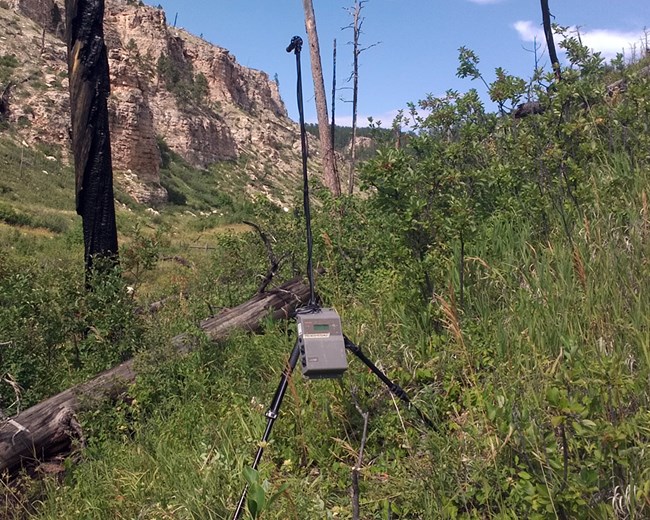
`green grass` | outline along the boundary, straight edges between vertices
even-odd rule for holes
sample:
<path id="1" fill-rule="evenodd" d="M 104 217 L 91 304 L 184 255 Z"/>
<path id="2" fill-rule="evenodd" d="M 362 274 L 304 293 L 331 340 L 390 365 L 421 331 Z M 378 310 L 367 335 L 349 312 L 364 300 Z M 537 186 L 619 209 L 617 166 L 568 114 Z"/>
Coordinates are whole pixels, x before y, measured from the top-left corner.
<path id="1" fill-rule="evenodd" d="M 170 204 L 178 209 L 183 209 L 194 212 L 210 212 L 211 224 L 204 224 L 209 227 L 232 223 L 245 216 L 250 214 L 250 202 L 245 194 L 245 180 L 246 176 L 243 172 L 245 167 L 245 158 L 235 161 L 223 161 L 215 164 L 206 169 L 197 169 L 192 167 L 170 149 L 163 140 L 159 138 L 159 144 L 162 155 L 161 184 L 168 191 Z"/>
<path id="2" fill-rule="evenodd" d="M 33 147 L 26 147 L 12 139 L 2 138 L 0 142 L 0 194 L 3 201 L 10 202 L 16 207 L 27 207 L 31 205 L 64 211 L 74 211 L 74 198 L 70 199 L 70 194 L 74 192 L 74 174 L 70 168 L 63 165 L 60 159 L 60 154 L 57 150 L 47 149 L 43 151 Z"/>
<path id="3" fill-rule="evenodd" d="M 466 308 L 442 307 L 443 330 L 435 335 L 410 315 L 410 303 L 396 296 L 388 274 L 363 283 L 357 296 L 348 295 L 328 277 L 322 279 L 325 292 L 342 313 L 346 330 L 389 375 L 400 383 L 436 424 L 436 431 L 426 430 L 415 415 L 393 401 L 379 381 L 351 356 L 349 373 L 339 382 L 293 379 L 259 471 L 269 493 L 288 485 L 272 509 L 264 513 L 264 519 L 350 517 L 350 473 L 359 449 L 361 420 L 354 403 L 370 413 L 370 426 L 361 479 L 361 507 L 365 518 L 558 518 L 614 518 L 612 500 L 636 519 L 646 517 L 650 478 L 647 445 L 650 440 L 648 331 L 649 323 L 648 235 L 647 180 L 631 165 L 616 161 L 606 165 L 618 180 L 628 174 L 633 181 L 622 203 L 620 191 L 610 190 L 622 211 L 612 215 L 604 198 L 590 212 L 576 233 L 575 254 L 560 232 L 544 244 L 533 244 L 527 223 L 497 218 L 485 223 L 484 239 L 476 243 L 468 262 Z M 142 362 L 142 375 L 123 404 L 84 415 L 81 419 L 90 442 L 81 463 L 67 465 L 64 480 L 46 479 L 38 491 L 37 518 L 229 518 L 244 484 L 242 468 L 249 465 L 266 422 L 264 415 L 294 339 L 291 325 L 269 323 L 263 335 L 239 334 L 221 345 L 205 344 L 184 360 L 156 362 L 169 337 L 206 312 L 205 293 L 195 292 L 188 301 L 170 305 L 148 327 L 141 341 L 154 346 Z M 229 247 L 214 254 L 213 274 L 194 282 L 194 291 L 206 290 L 228 302 L 227 275 L 243 281 L 249 277 L 220 271 L 218 284 L 204 285 L 224 263 L 222 254 L 239 250 L 244 257 L 264 259 L 264 252 L 252 250 L 234 237 L 225 242 Z M 243 290 L 235 285 L 235 302 L 255 287 Z M 449 276 L 454 281 L 456 260 L 449 259 Z M 446 291 L 440 298 L 447 303 L 453 301 Z"/>
<path id="4" fill-rule="evenodd" d="M 11 54 L 5 54 L 0 57 L 0 84 L 6 85 L 12 77 L 14 70 L 18 67 L 20 63 L 15 55 Z"/>

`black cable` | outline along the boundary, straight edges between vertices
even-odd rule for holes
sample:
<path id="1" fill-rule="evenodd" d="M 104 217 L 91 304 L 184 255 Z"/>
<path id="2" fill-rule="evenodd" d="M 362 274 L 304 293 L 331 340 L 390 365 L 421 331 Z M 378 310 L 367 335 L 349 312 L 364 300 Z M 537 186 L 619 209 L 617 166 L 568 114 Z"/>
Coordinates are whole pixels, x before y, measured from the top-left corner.
<path id="1" fill-rule="evenodd" d="M 390 392 L 404 402 L 408 408 L 413 409 L 424 423 L 430 428 L 435 431 L 436 427 L 426 414 L 413 404 L 405 390 L 386 376 L 363 352 L 360 347 L 352 342 L 348 337 L 344 335 L 345 348 L 351 352 L 369 368 L 388 388 Z"/>
<path id="2" fill-rule="evenodd" d="M 311 226 L 310 203 L 307 164 L 308 158 L 306 132 L 304 118 L 300 54 L 303 42 L 299 36 L 294 36 L 290 44 L 287 48 L 287 52 L 294 51 L 296 57 L 297 77 L 297 99 L 301 137 L 302 161 L 303 185 L 303 203 L 306 221 L 307 255 L 307 272 L 310 289 L 310 296 L 307 308 L 314 310 L 318 308 L 316 301 L 313 267 L 313 242 Z"/>

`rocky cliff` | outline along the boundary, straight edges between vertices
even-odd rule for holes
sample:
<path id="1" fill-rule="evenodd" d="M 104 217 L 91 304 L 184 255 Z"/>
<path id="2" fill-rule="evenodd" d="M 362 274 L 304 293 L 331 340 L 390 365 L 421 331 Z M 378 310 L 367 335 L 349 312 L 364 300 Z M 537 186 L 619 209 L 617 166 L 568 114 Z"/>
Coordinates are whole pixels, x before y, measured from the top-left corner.
<path id="1" fill-rule="evenodd" d="M 236 161 L 243 156 L 254 160 L 240 161 L 250 181 L 247 189 L 250 193 L 261 192 L 277 202 L 287 198 L 287 186 L 297 187 L 300 173 L 299 136 L 297 125 L 289 119 L 276 85 L 266 73 L 241 66 L 227 50 L 213 45 L 180 29 L 168 26 L 163 10 L 127 0 L 106 0 L 105 35 L 111 74 L 111 93 L 109 101 L 113 161 L 117 180 L 139 203 L 154 204 L 165 200 L 166 192 L 160 185 L 161 141 L 198 169 L 220 161 Z M 65 156 L 69 146 L 69 110 L 66 51 L 63 39 L 65 15 L 62 0 L 5 0 L 0 3 L 0 58 L 12 56 L 18 62 L 9 79 L 13 84 L 5 117 L 27 142 L 61 145 Z M 279 179 L 276 186 L 269 185 L 269 177 Z M 0 90 L 5 87 L 0 76 Z"/>

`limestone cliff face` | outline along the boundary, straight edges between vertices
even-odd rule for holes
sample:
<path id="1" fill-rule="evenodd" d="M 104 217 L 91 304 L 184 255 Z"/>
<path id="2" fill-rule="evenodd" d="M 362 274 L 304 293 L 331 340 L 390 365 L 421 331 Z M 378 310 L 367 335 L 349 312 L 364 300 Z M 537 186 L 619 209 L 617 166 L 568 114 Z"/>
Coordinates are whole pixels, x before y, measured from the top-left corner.
<path id="1" fill-rule="evenodd" d="M 202 168 L 218 161 L 236 160 L 243 155 L 264 158 L 261 162 L 249 161 L 245 167 L 250 181 L 249 192 L 266 192 L 271 199 L 267 175 L 271 166 L 279 179 L 299 176 L 298 126 L 289 119 L 275 83 L 263 72 L 242 67 L 230 53 L 184 31 L 169 26 L 162 9 L 134 5 L 126 0 L 106 0 L 105 35 L 111 74 L 111 94 L 109 101 L 113 163 L 115 169 L 125 174 L 117 177 L 137 201 L 148 204 L 163 201 L 167 195 L 160 185 L 160 139 L 193 166 Z M 9 50 L 19 56 L 28 51 L 34 57 L 36 67 L 42 71 L 42 82 L 46 87 L 37 92 L 17 86 L 26 102 L 15 103 L 10 116 L 15 121 L 27 119 L 29 123 L 23 132 L 29 142 L 59 143 L 69 147 L 69 110 L 65 43 L 63 39 L 64 8 L 62 0 L 11 0 L 10 5 L 20 15 L 13 36 L 20 36 Z M 267 179 L 264 183 L 254 182 L 260 178 Z"/>
<path id="2" fill-rule="evenodd" d="M 64 37 L 65 19 L 63 5 L 58 3 L 54 0 L 9 0 L 8 4 L 15 10 L 27 16 L 47 31 L 60 37 Z"/>

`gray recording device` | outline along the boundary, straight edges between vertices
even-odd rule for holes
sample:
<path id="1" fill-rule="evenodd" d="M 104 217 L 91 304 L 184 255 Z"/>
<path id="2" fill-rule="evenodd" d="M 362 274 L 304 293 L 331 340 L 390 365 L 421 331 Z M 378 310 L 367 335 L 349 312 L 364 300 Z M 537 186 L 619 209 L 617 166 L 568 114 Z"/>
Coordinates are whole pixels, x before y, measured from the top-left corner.
<path id="1" fill-rule="evenodd" d="M 303 376 L 311 379 L 334 378 L 342 376 L 348 368 L 345 345 L 339 314 L 332 308 L 321 308 L 313 312 L 296 314 L 298 338 Z"/>

